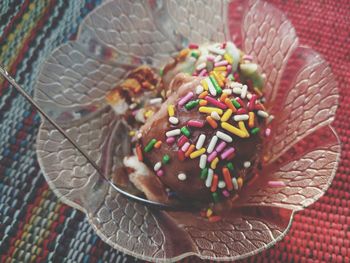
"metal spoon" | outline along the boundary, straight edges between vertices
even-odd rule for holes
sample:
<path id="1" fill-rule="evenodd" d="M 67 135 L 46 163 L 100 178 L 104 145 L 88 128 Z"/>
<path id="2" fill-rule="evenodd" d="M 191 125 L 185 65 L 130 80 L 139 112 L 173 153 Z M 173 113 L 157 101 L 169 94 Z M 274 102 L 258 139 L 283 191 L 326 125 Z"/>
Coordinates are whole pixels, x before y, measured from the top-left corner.
<path id="1" fill-rule="evenodd" d="M 29 103 L 43 116 L 66 138 L 69 142 L 73 144 L 76 149 L 80 152 L 97 171 L 101 178 L 109 183 L 117 192 L 134 201 L 140 202 L 140 203 L 158 208 L 158 209 L 169 210 L 186 210 L 191 209 L 192 211 L 194 207 L 189 205 L 188 203 L 171 204 L 167 204 L 153 201 L 134 195 L 120 188 L 110 181 L 104 174 L 99 166 L 89 155 L 86 151 L 77 144 L 77 142 L 68 135 L 52 118 L 45 113 L 45 112 L 18 83 L 10 75 L 4 67 L 0 64 L 0 73 Z"/>

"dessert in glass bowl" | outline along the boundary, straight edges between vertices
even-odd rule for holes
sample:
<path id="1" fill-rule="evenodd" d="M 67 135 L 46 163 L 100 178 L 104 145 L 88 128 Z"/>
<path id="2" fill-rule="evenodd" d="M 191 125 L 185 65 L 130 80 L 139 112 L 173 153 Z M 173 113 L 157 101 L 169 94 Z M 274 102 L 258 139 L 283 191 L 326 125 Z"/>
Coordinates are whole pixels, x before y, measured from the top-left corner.
<path id="1" fill-rule="evenodd" d="M 269 124 L 273 118 L 266 110 L 264 104 L 265 100 L 263 95 L 264 77 L 250 55 L 243 52 L 231 41 L 219 43 L 199 45 L 191 44 L 176 55 L 173 62 L 166 65 L 158 76 L 150 68 L 142 67 L 130 73 L 127 79 L 105 97 L 117 114 L 126 119 L 132 130 L 131 137 L 134 156 L 124 157 L 124 165 L 128 168 L 129 180 L 150 199 L 169 203 L 173 197 L 187 202 L 196 201 L 216 204 L 221 200 L 234 200 L 241 189 L 254 178 L 261 168 L 263 140 L 271 134 Z"/>
<path id="2" fill-rule="evenodd" d="M 221 197 L 220 202 L 203 213 L 208 219 L 201 217 L 197 211 L 161 211 L 129 200 L 114 190 L 113 185 L 102 181 L 91 165 L 44 120 L 38 132 L 37 156 L 44 176 L 51 188 L 63 202 L 85 213 L 88 221 L 102 240 L 120 251 L 148 261 L 169 262 L 193 255 L 210 260 L 237 260 L 262 251 L 274 245 L 285 236 L 292 223 L 294 214 L 312 204 L 325 193 L 332 181 L 339 161 L 340 145 L 337 135 L 331 126 L 338 103 L 337 84 L 328 64 L 317 52 L 300 44 L 293 26 L 282 12 L 264 1 L 204 1 L 199 5 L 193 5 L 193 1 L 130 1 L 113 0 L 105 2 L 84 19 L 75 40 L 67 42 L 55 50 L 43 64 L 35 90 L 35 100 L 75 138 L 111 178 L 131 191 L 143 192 L 150 199 L 160 198 L 173 199 L 175 194 L 166 191 L 162 182 L 169 174 L 164 170 L 163 178 L 157 177 L 153 167 L 160 159 L 147 162 L 146 158 L 168 146 L 162 129 L 155 139 L 163 141 L 161 147 L 143 155 L 144 162 L 139 161 L 136 152 L 138 142 L 143 152 L 149 141 L 142 141 L 149 133 L 136 133 L 159 111 L 160 105 L 173 95 L 164 92 L 171 87 L 170 83 L 181 70 L 177 71 L 167 59 L 190 47 L 188 43 L 208 44 L 233 42 L 257 64 L 263 80 L 263 94 L 266 101 L 261 101 L 269 115 L 275 115 L 274 120 L 265 127 L 272 131 L 269 137 L 265 138 L 266 129 L 261 128 L 263 159 L 261 168 L 248 183 L 246 179 L 238 194 L 233 190 L 228 198 Z M 111 95 L 107 106 L 106 94 L 124 82 L 123 93 Z M 125 100 L 124 107 L 112 109 L 111 105 L 120 100 Z M 139 73 L 145 70 L 152 73 L 146 82 Z M 190 174 L 186 174 L 186 180 L 182 181 L 175 177 L 173 182 L 188 183 Z M 204 188 L 209 196 L 208 203 L 213 202 L 210 188 Z M 175 118 L 186 115 L 181 110 L 175 110 Z M 205 115 L 193 109 L 187 114 Z M 193 168 L 198 169 L 200 159 L 196 158 Z M 167 68 L 172 69 L 175 75 L 167 75 Z M 221 216 L 221 220 L 212 216 L 213 212 Z M 194 66 L 187 74 L 196 73 Z M 185 83 L 189 78 L 206 76 L 186 76 Z M 164 124 L 170 125 L 167 114 Z M 136 90 L 129 89 L 131 84 L 135 84 Z M 176 155 L 167 165 L 178 159 Z M 232 122 L 233 126 L 240 128 L 237 123 Z M 203 187 L 206 181 L 199 179 Z M 177 147 L 177 140 L 172 146 Z"/>

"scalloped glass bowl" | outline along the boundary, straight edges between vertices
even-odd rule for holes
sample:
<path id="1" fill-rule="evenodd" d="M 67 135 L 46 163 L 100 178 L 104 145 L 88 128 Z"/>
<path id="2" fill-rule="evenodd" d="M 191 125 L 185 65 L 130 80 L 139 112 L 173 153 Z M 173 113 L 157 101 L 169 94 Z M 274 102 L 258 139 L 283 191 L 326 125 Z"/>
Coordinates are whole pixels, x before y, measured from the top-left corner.
<path id="1" fill-rule="evenodd" d="M 281 11 L 262 1 L 205 1 L 195 4 L 191 1 L 150 1 L 144 2 L 115 0 L 103 3 L 86 17 L 81 26 L 76 40 L 58 47 L 44 63 L 35 90 L 35 100 L 70 133 L 110 175 L 122 164 L 123 154 L 128 147 L 127 128 L 104 102 L 105 93 L 114 87 L 127 71 L 145 63 L 157 69 L 168 61 L 172 55 L 190 42 L 201 43 L 232 40 L 248 54 L 252 55 L 266 75 L 266 86 L 265 91 L 270 113 L 275 115 L 272 136 L 266 141 L 264 158 L 266 164 L 257 180 L 242 191 L 232 212 L 218 223 L 209 223 L 195 212 L 168 212 L 158 211 L 130 201 L 117 193 L 105 182 L 100 180 L 96 172 L 86 160 L 43 119 L 37 141 L 37 151 L 39 162 L 49 185 L 63 202 L 84 212 L 98 235 L 112 247 L 136 257 L 157 262 L 175 260 L 194 254 L 202 259 L 225 260 L 236 260 L 259 252 L 271 246 L 284 237 L 291 225 L 294 212 L 305 208 L 322 196 L 331 183 L 336 171 L 340 154 L 340 145 L 338 137 L 330 125 L 334 118 L 338 102 L 337 84 L 328 65 L 319 54 L 309 48 L 300 46 L 294 28 Z M 269 180 L 285 182 L 285 187 L 272 187 L 267 184 Z"/>

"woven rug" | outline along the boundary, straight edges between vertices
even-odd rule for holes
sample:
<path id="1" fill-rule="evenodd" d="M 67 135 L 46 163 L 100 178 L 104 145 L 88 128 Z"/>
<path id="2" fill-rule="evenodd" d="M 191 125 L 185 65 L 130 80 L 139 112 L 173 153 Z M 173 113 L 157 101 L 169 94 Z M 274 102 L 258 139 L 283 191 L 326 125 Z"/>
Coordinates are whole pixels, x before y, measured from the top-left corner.
<path id="1" fill-rule="evenodd" d="M 94 233 L 83 214 L 61 203 L 49 189 L 40 171 L 35 154 L 35 140 L 39 123 L 39 117 L 23 98 L 15 92 L 5 83 L 0 80 L 0 262 L 135 262 L 136 260 L 111 248 L 100 240 Z M 320 52 L 330 64 L 339 84 L 341 99 L 334 125 L 342 142 L 342 160 L 332 185 L 324 197 L 303 212 L 297 213 L 292 228 L 286 237 L 274 247 L 244 261 L 251 262 L 350 262 L 350 99 L 350 4 L 349 0 L 335 1 L 294 1 L 270 0 L 279 8 L 285 12 L 295 27 L 301 42 Z M 66 41 L 73 38 L 82 19 L 87 13 L 100 4 L 100 0 L 71 1 L 67 0 L 0 0 L 0 61 L 26 90 L 31 93 L 41 64 L 54 48 Z M 200 262 L 195 257 L 183 262 Z"/>

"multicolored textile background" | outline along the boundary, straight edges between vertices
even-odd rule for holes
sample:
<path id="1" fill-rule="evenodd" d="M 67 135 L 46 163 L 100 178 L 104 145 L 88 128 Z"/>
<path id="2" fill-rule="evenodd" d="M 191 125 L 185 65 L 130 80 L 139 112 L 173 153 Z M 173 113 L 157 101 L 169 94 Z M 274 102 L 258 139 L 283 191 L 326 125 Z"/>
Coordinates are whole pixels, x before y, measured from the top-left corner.
<path id="1" fill-rule="evenodd" d="M 40 171 L 35 154 L 35 140 L 40 120 L 33 108 L 18 94 L 0 79 L 0 262 L 135 262 L 133 258 L 126 256 L 103 243 L 94 233 L 83 214 L 61 203 L 48 187 Z M 296 215 L 292 228 L 286 238 L 274 247 L 245 261 L 254 262 L 350 262 L 350 98 L 350 0 L 335 1 L 302 1 L 270 0 L 278 7 L 285 12 L 295 27 L 302 43 L 310 46 L 324 56 L 331 66 L 338 82 L 341 96 L 340 105 L 334 125 L 342 142 L 342 160 L 332 185 L 325 196 L 312 206 Z M 67 0 L 0 0 L 0 61 L 26 90 L 32 93 L 34 83 L 40 69 L 41 64 L 54 48 L 75 36 L 79 24 L 86 14 L 100 4 L 100 0 L 71 1 Z M 191 262 L 197 261 L 194 257 L 183 261 Z"/>

